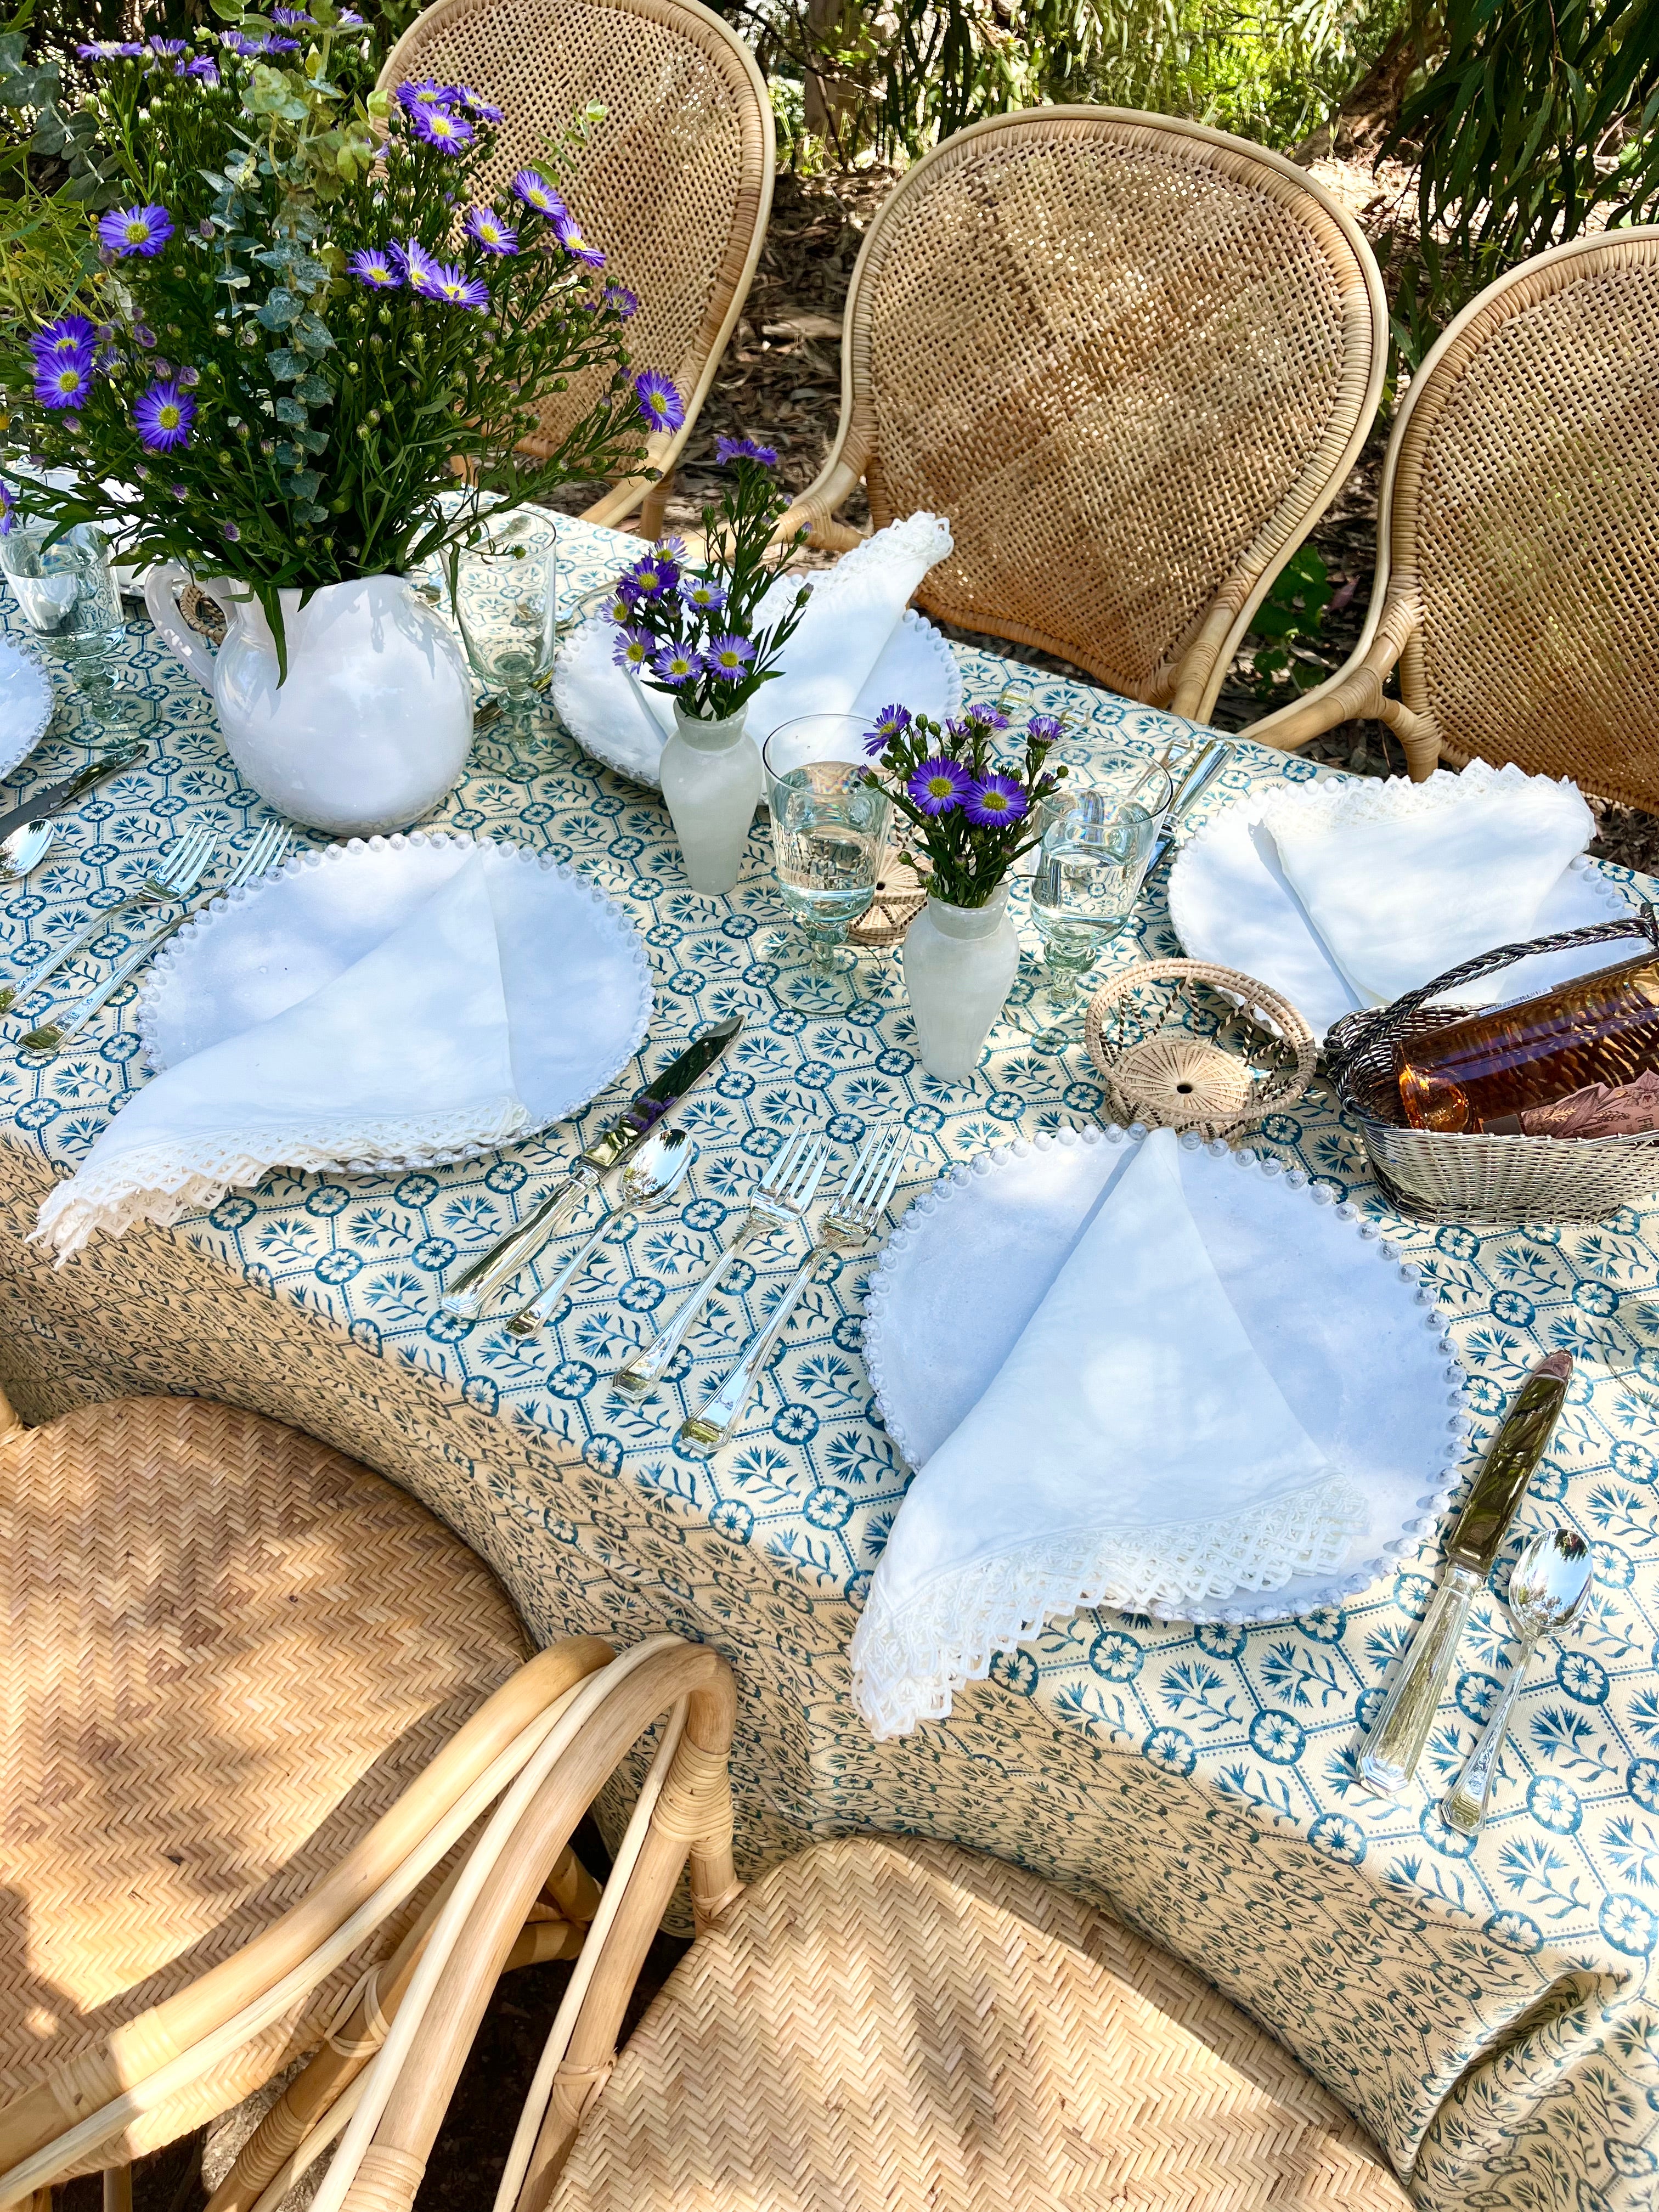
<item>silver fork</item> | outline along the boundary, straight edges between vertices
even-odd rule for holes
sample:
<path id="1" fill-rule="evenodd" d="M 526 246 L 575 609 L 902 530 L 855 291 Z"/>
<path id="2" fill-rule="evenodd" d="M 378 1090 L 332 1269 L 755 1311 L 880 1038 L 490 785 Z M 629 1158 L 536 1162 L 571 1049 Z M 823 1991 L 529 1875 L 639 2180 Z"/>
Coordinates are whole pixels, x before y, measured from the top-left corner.
<path id="1" fill-rule="evenodd" d="M 611 1387 L 635 1399 L 646 1396 L 674 1358 L 696 1318 L 745 1247 L 772 1231 L 802 1220 L 816 1195 L 828 1158 L 828 1139 L 820 1132 L 805 1128 L 792 1134 L 767 1165 L 750 1197 L 748 1210 L 730 1243 L 684 1298 L 667 1326 L 648 1346 L 640 1346 L 611 1377 Z"/>
<path id="2" fill-rule="evenodd" d="M 96 918 L 64 945 L 31 970 L 15 990 L 0 990 L 0 1013 L 21 1005 L 40 985 L 104 933 L 116 916 L 138 908 L 173 903 L 189 896 L 214 857 L 218 840 L 211 829 L 198 823 L 181 834 L 134 891 L 98 913 Z"/>
<path id="3" fill-rule="evenodd" d="M 816 1231 L 811 1249 L 786 1288 L 773 1314 L 750 1341 L 738 1362 L 699 1413 L 683 1422 L 675 1441 L 692 1456 L 708 1459 L 728 1439 L 750 1390 L 781 1337 L 796 1303 L 823 1261 L 833 1255 L 859 1249 L 872 1238 L 909 1153 L 909 1132 L 890 1123 L 866 1138 L 839 1194 Z"/>
<path id="4" fill-rule="evenodd" d="M 264 824 L 244 852 L 237 857 L 226 879 L 150 933 L 112 972 L 62 1024 L 46 1024 L 27 1034 L 21 1042 L 27 1049 L 40 1052 L 52 1052 L 78 1033 L 123 983 L 147 963 L 172 934 L 222 896 L 281 865 L 293 848 L 293 831 L 284 823 L 272 820 Z"/>

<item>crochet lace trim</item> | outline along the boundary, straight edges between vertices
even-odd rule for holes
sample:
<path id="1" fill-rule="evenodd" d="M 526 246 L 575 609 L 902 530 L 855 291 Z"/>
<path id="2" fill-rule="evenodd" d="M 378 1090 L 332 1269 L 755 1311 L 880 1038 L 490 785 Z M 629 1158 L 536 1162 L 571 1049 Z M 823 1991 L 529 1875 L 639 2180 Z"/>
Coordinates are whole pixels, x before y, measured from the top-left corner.
<path id="1" fill-rule="evenodd" d="M 291 1121 L 270 1121 L 255 1129 L 155 1141 L 100 1162 L 93 1158 L 74 1177 L 58 1185 L 43 1201 L 31 1239 L 53 1248 L 58 1266 L 85 1246 L 97 1230 L 116 1237 L 144 1218 L 163 1226 L 216 1204 L 231 1188 L 252 1188 L 277 1164 L 298 1171 L 356 1171 L 394 1159 L 410 1169 L 438 1164 L 467 1145 L 489 1151 L 519 1133 L 529 1116 L 522 1101 L 510 1092 L 441 1115 L 342 1120 L 326 1129 Z"/>
<path id="2" fill-rule="evenodd" d="M 1099 1605 L 1139 1613 L 1164 1602 L 1224 1595 L 1237 1589 L 1273 1589 L 1304 1575 L 1329 1573 L 1343 1562 L 1350 1540 L 1366 1525 L 1364 1502 L 1350 1482 L 1333 1473 L 1310 1486 L 1224 1518 L 1153 1524 L 1108 1531 L 1091 1528 L 973 1561 L 939 1575 L 899 1608 L 885 1601 L 878 1573 L 849 1647 L 855 1701 L 878 1741 L 908 1734 L 921 1721 L 947 1717 L 957 1689 L 988 1675 L 994 1653 L 1008 1650 L 1053 1618 Z"/>

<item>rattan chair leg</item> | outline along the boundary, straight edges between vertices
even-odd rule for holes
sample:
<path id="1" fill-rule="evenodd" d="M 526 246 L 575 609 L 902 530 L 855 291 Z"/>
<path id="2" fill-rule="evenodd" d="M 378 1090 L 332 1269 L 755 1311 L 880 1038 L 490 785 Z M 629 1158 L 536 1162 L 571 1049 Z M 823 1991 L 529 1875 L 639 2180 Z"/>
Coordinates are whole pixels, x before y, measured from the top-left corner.
<path id="1" fill-rule="evenodd" d="M 674 487 L 678 471 L 671 467 L 663 472 L 646 494 L 640 508 L 639 520 L 639 533 L 647 539 L 653 541 L 662 535 L 665 522 L 666 504 Z"/>
<path id="2" fill-rule="evenodd" d="M 102 2191 L 102 2212 L 132 2212 L 132 2174 L 131 2163 L 125 2163 L 105 2169 L 101 2176 Z"/>

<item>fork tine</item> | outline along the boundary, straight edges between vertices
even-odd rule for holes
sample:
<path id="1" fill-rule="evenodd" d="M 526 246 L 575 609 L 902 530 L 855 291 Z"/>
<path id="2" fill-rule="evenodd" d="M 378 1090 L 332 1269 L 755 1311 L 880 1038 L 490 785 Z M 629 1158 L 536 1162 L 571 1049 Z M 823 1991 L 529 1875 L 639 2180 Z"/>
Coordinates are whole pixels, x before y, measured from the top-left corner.
<path id="1" fill-rule="evenodd" d="M 794 1201 L 803 1212 L 811 1206 L 827 1168 L 829 1157 L 827 1139 L 821 1139 L 812 1155 L 810 1171 L 802 1185 L 793 1195 Z"/>
<path id="2" fill-rule="evenodd" d="M 767 1164 L 757 1186 L 759 1190 L 769 1191 L 780 1184 L 787 1174 L 793 1171 L 793 1157 L 799 1150 L 810 1133 L 805 1128 L 792 1133 Z"/>
<path id="3" fill-rule="evenodd" d="M 901 1125 L 888 1122 L 867 1136 L 860 1147 L 840 1194 L 839 1206 L 842 1210 L 850 1210 L 861 1205 L 866 1194 L 873 1185 L 883 1170 L 895 1139 L 907 1136 Z"/>
<path id="4" fill-rule="evenodd" d="M 908 1147 L 906 1144 L 896 1146 L 887 1170 L 876 1190 L 861 1210 L 867 1228 L 872 1230 L 890 1201 L 908 1160 Z"/>

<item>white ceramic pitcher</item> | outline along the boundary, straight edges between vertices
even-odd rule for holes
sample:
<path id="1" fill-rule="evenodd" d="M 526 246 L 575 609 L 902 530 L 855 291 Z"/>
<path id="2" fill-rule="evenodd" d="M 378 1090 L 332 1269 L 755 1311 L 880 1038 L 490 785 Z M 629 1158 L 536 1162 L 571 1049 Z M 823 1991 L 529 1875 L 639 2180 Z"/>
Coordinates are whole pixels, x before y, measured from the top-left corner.
<path id="1" fill-rule="evenodd" d="M 324 586 L 302 605 L 298 588 L 281 592 L 289 672 L 279 686 L 276 644 L 264 611 L 246 585 L 222 578 L 201 581 L 228 618 L 227 637 L 216 653 L 181 619 L 177 594 L 191 579 L 178 563 L 152 568 L 145 586 L 148 611 L 165 641 L 213 696 L 226 744 L 241 775 L 273 808 L 303 824 L 338 836 L 366 836 L 406 827 L 425 815 L 459 781 L 473 734 L 472 686 L 460 646 L 441 621 L 416 599 L 404 578 L 383 574 Z"/>

